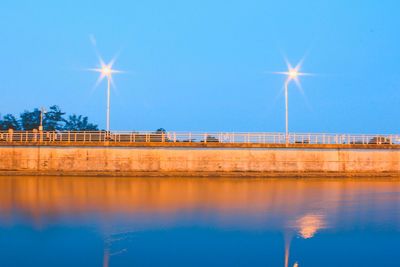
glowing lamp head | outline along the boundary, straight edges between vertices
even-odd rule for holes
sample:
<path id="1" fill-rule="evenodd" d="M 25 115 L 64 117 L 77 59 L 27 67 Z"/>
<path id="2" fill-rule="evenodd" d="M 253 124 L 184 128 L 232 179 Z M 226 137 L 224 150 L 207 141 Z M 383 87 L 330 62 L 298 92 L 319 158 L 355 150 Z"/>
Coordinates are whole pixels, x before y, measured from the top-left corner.
<path id="1" fill-rule="evenodd" d="M 289 73 L 290 78 L 295 78 L 297 75 L 298 74 L 296 70 L 291 70 Z"/>
<path id="2" fill-rule="evenodd" d="M 108 76 L 109 74 L 110 76 L 111 70 L 108 66 L 106 66 L 102 68 L 102 72 L 103 74 Z"/>

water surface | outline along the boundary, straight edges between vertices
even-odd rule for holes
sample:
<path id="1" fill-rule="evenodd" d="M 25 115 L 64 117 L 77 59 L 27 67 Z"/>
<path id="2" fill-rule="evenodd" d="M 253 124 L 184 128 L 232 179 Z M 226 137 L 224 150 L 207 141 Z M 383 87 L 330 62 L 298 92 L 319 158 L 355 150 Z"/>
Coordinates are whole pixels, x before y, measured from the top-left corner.
<path id="1" fill-rule="evenodd" d="M 400 179 L 264 179 L 242 178 L 142 178 L 0 177 L 0 266 L 219 266 L 223 265 L 232 266 L 336 266 L 400 266 Z"/>

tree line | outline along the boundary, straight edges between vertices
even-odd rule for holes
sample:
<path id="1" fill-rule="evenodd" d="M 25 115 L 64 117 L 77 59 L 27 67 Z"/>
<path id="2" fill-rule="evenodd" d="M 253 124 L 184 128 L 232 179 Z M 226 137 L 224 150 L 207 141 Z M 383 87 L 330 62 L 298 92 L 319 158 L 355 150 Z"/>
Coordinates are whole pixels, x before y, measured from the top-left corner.
<path id="1" fill-rule="evenodd" d="M 73 114 L 68 116 L 67 118 L 64 117 L 66 113 L 61 111 L 61 109 L 56 105 L 52 105 L 54 106 L 50 106 L 46 113 L 43 114 L 43 119 L 42 123 L 43 127 L 43 131 L 98 131 L 98 125 L 90 123 L 87 116 Z M 35 129 L 39 129 L 41 117 L 41 109 L 36 108 L 31 111 L 26 110 L 20 114 L 18 118 L 11 114 L 7 114 L 0 119 L 0 130 L 4 131 L 5 130 L 14 129 L 12 130 L 30 131 Z"/>

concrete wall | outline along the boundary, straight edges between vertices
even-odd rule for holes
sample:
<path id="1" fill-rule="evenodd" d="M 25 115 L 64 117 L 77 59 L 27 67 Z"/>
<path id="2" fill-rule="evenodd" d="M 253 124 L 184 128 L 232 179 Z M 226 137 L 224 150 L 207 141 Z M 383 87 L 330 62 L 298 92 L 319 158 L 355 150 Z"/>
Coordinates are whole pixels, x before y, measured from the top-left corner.
<path id="1" fill-rule="evenodd" d="M 26 174 L 77 175 L 179 175 L 187 176 L 202 175 L 212 176 L 216 175 L 261 176 L 290 175 L 299 176 L 326 175 L 340 176 L 345 175 L 397 176 L 400 172 L 400 149 L 349 149 L 327 148 L 240 148 L 162 147 L 85 147 L 35 146 L 0 146 L 0 174 Z"/>

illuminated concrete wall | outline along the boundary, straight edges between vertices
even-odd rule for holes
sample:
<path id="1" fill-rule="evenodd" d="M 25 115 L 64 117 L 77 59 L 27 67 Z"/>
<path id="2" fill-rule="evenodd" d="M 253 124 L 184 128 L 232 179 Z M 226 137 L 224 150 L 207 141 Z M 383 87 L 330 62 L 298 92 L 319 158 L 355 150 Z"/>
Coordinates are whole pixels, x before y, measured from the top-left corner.
<path id="1" fill-rule="evenodd" d="M 80 175 L 84 174 L 103 175 L 235 175 L 245 176 L 280 175 L 286 173 L 297 175 L 329 174 L 336 175 L 379 175 L 396 176 L 400 170 L 400 150 L 394 149 L 341 149 L 329 148 L 323 149 L 309 148 L 227 148 L 171 147 L 68 147 L 46 146 L 0 146 L 0 170 L 3 174 L 12 173 Z"/>

